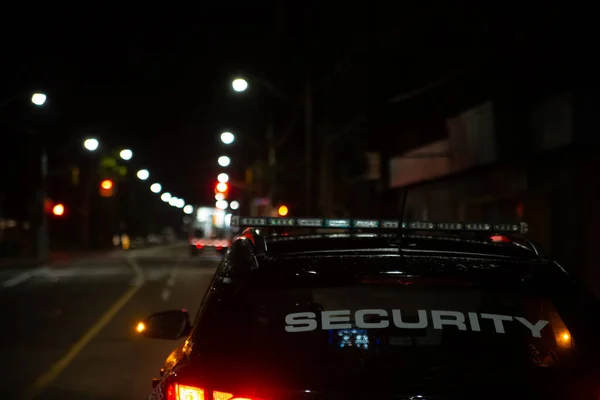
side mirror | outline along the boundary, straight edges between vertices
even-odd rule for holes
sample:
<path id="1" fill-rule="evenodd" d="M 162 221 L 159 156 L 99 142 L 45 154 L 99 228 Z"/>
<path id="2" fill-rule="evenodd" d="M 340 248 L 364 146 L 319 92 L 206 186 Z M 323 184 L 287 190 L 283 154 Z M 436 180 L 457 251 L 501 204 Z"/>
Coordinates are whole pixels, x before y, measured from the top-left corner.
<path id="1" fill-rule="evenodd" d="M 191 331 L 191 326 L 189 314 L 184 310 L 172 310 L 156 313 L 151 315 L 144 320 L 138 323 L 136 327 L 136 331 L 143 336 L 150 338 L 172 340 L 176 340 L 187 336 Z"/>

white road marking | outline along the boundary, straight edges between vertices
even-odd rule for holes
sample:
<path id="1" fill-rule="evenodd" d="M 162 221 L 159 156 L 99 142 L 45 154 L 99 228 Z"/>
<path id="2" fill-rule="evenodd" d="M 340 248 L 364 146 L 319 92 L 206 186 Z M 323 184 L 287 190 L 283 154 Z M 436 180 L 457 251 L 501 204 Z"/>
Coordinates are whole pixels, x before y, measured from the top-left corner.
<path id="1" fill-rule="evenodd" d="M 141 287 L 145 283 L 145 279 L 144 274 L 142 269 L 137 263 L 134 258 L 135 257 L 127 257 L 126 261 L 133 269 L 136 275 L 131 284 L 132 286 Z"/>
<path id="2" fill-rule="evenodd" d="M 2 287 L 5 288 L 14 287 L 26 282 L 30 279 L 41 274 L 47 267 L 40 267 L 29 271 L 25 271 L 12 277 L 12 278 L 6 280 L 2 283 Z"/>
<path id="3" fill-rule="evenodd" d="M 161 290 L 161 299 L 167 302 L 171 295 L 172 291 L 172 287 L 174 286 L 183 258 L 181 255 L 177 260 L 168 278 L 165 283 L 165 287 Z"/>

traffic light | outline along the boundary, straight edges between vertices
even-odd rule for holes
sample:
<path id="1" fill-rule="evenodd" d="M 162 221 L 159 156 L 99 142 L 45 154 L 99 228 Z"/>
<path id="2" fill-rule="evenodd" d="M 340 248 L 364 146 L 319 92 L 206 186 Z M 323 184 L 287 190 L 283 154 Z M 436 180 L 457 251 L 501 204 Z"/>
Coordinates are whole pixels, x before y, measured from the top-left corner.
<path id="1" fill-rule="evenodd" d="M 222 199 L 224 199 L 227 197 L 228 187 L 227 183 L 223 182 L 218 182 L 215 188 L 215 192 L 216 194 L 220 194 L 222 195 Z"/>
<path id="2" fill-rule="evenodd" d="M 114 185 L 113 181 L 109 179 L 104 179 L 100 184 L 100 196 L 103 197 L 113 197 Z"/>
<path id="3" fill-rule="evenodd" d="M 59 204 L 54 205 L 54 206 L 52 209 L 52 213 L 56 216 L 63 216 L 65 212 L 65 208 L 64 205 L 59 203 Z"/>
<path id="4" fill-rule="evenodd" d="M 287 206 L 283 205 L 281 205 L 278 209 L 278 214 L 283 217 L 287 215 L 289 211 Z"/>

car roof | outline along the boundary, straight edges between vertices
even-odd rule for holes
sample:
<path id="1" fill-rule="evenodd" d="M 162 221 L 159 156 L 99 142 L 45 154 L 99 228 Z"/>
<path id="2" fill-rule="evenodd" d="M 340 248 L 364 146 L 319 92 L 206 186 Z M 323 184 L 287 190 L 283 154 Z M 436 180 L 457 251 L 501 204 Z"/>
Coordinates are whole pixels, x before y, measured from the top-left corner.
<path id="1" fill-rule="evenodd" d="M 535 248 L 516 241 L 509 240 L 499 243 L 492 241 L 489 236 L 469 237 L 465 235 L 431 234 L 377 234 L 352 233 L 346 234 L 273 235 L 264 237 L 264 252 L 263 256 L 273 258 L 304 256 L 366 254 L 388 254 L 421 255 L 476 256 L 527 259 L 539 259 L 540 257 Z"/>

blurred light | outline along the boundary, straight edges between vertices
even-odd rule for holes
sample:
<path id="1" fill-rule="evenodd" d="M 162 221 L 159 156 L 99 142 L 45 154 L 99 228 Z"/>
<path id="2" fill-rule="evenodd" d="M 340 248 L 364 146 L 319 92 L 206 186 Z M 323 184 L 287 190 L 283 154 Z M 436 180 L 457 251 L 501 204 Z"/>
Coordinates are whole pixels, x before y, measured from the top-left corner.
<path id="1" fill-rule="evenodd" d="M 142 169 L 137 172 L 137 177 L 141 180 L 147 180 L 149 177 L 149 171 L 145 169 Z"/>
<path id="2" fill-rule="evenodd" d="M 232 201 L 230 205 L 231 209 L 236 210 L 239 208 L 239 202 L 237 201 Z"/>
<path id="3" fill-rule="evenodd" d="M 186 205 L 183 209 L 184 213 L 187 214 L 192 214 L 193 212 L 193 206 L 189 205 Z"/>
<path id="4" fill-rule="evenodd" d="M 225 156 L 222 156 L 218 158 L 218 164 L 223 167 L 227 167 L 230 163 L 231 162 L 229 157 Z"/>
<path id="5" fill-rule="evenodd" d="M 230 132 L 223 132 L 221 135 L 221 141 L 225 144 L 229 144 L 233 143 L 234 139 L 235 139 L 234 135 Z"/>
<path id="6" fill-rule="evenodd" d="M 64 205 L 60 204 L 58 204 L 54 206 L 52 210 L 53 214 L 57 216 L 61 216 L 63 215 L 65 210 Z"/>
<path id="7" fill-rule="evenodd" d="M 184 208 L 185 204 L 185 201 L 182 199 L 177 199 L 177 201 L 175 205 L 176 207 L 182 209 L 180 208 Z"/>
<path id="8" fill-rule="evenodd" d="M 225 198 L 224 194 L 219 192 L 215 196 L 215 200 L 224 200 Z"/>
<path id="9" fill-rule="evenodd" d="M 176 197 L 171 197 L 168 202 L 170 206 L 176 206 L 178 203 L 178 198 Z"/>
<path id="10" fill-rule="evenodd" d="M 229 177 L 228 174 L 224 173 L 220 173 L 217 178 L 218 182 L 225 183 L 229 181 Z"/>
<path id="11" fill-rule="evenodd" d="M 36 105 L 39 106 L 43 106 L 46 101 L 47 97 L 45 94 L 41 93 L 34 93 L 31 98 L 31 102 Z"/>
<path id="12" fill-rule="evenodd" d="M 85 149 L 86 149 L 89 151 L 93 151 L 97 150 L 99 146 L 99 142 L 97 139 L 93 138 L 89 138 L 85 140 L 83 144 Z"/>
<path id="13" fill-rule="evenodd" d="M 164 202 L 169 202 L 172 196 L 171 195 L 169 192 L 166 192 L 161 195 L 161 200 Z"/>
<path id="14" fill-rule="evenodd" d="M 215 205 L 216 207 L 217 208 L 223 210 L 227 208 L 228 206 L 228 202 L 225 200 L 218 200 Z"/>
<path id="15" fill-rule="evenodd" d="M 154 193 L 160 193 L 161 189 L 162 191 L 162 187 L 159 183 L 155 183 L 150 186 L 150 190 Z"/>
<path id="16" fill-rule="evenodd" d="M 197 211 L 197 221 L 202 222 L 206 222 L 209 218 L 210 215 L 209 208 L 205 207 L 200 207 Z"/>
<path id="17" fill-rule="evenodd" d="M 232 86 L 233 90 L 237 92 L 241 92 L 245 91 L 248 87 L 248 84 L 246 80 L 241 78 L 237 78 L 232 81 Z"/>
<path id="18" fill-rule="evenodd" d="M 103 180 L 101 183 L 101 187 L 106 190 L 110 190 L 113 186 L 113 182 L 110 180 Z"/>
<path id="19" fill-rule="evenodd" d="M 288 213 L 288 207 L 284 205 L 281 205 L 278 210 L 278 214 L 281 216 L 286 216 Z"/>
<path id="20" fill-rule="evenodd" d="M 122 159 L 127 161 L 131 159 L 133 155 L 133 152 L 129 149 L 124 149 L 120 151 L 120 156 Z"/>
<path id="21" fill-rule="evenodd" d="M 226 183 L 222 182 L 221 182 L 217 184 L 216 188 L 218 192 L 226 192 L 228 189 L 228 185 Z"/>
<path id="22" fill-rule="evenodd" d="M 143 332 L 146 328 L 144 323 L 143 322 L 139 322 L 136 327 L 136 331 L 139 333 Z"/>

